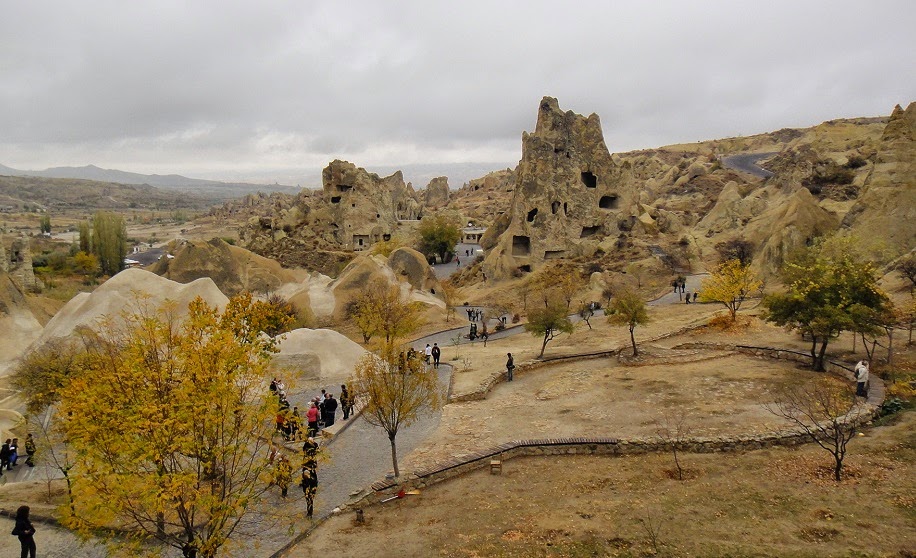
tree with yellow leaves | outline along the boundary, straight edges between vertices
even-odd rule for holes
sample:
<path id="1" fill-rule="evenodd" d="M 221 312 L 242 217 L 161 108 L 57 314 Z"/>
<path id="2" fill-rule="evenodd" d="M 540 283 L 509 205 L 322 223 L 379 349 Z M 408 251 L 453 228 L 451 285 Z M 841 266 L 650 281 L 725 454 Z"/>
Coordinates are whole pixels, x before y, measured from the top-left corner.
<path id="1" fill-rule="evenodd" d="M 737 312 L 746 298 L 759 290 L 763 283 L 751 269 L 749 265 L 743 264 L 739 259 L 731 259 L 724 262 L 714 269 L 708 278 L 703 281 L 698 299 L 703 302 L 717 302 L 723 304 L 729 312 L 732 323 L 736 321 Z"/>
<path id="2" fill-rule="evenodd" d="M 141 301 L 136 312 L 109 321 L 87 336 L 86 350 L 80 356 L 79 369 L 63 378 L 58 391 L 60 428 L 75 459 L 71 472 L 73 501 L 64 523 L 78 531 L 97 536 L 112 527 L 131 536 L 112 538 L 112 542 L 154 540 L 180 550 L 185 557 L 214 557 L 247 515 L 258 510 L 260 498 L 270 486 L 271 467 L 266 457 L 278 404 L 268 391 L 270 354 L 275 351 L 275 340 L 261 332 L 279 323 L 267 304 L 253 301 L 249 293 L 231 299 L 223 312 L 197 298 L 189 304 L 187 317 L 179 321 L 172 306 L 149 310 Z"/>
<path id="3" fill-rule="evenodd" d="M 396 437 L 400 429 L 410 426 L 425 413 L 431 412 L 441 407 L 444 399 L 443 390 L 439 387 L 437 370 L 425 365 L 421 358 L 409 358 L 390 349 L 383 351 L 381 355 L 367 354 L 357 364 L 353 376 L 346 382 L 353 396 L 363 403 L 362 418 L 370 424 L 382 428 L 389 437 L 393 470 L 396 477 L 400 474 L 397 460 Z"/>
<path id="4" fill-rule="evenodd" d="M 362 333 L 364 343 L 368 344 L 371 337 L 377 334 L 384 337 L 384 346 L 391 345 L 395 339 L 402 338 L 416 330 L 421 324 L 419 313 L 420 303 L 403 301 L 399 285 L 391 285 L 382 280 L 377 280 L 369 284 L 365 290 L 348 305 L 348 316 Z"/>
<path id="5" fill-rule="evenodd" d="M 649 323 L 649 318 L 645 302 L 636 292 L 630 289 L 623 289 L 616 296 L 607 310 L 607 319 L 609 324 L 616 325 L 624 325 L 628 326 L 631 339 L 631 343 L 634 357 L 638 355 L 637 344 L 636 346 L 634 331 L 637 325 L 643 325 Z"/>
<path id="6" fill-rule="evenodd" d="M 455 313 L 455 309 L 459 302 L 459 298 L 463 296 L 463 290 L 450 279 L 446 279 L 440 282 L 440 290 L 445 306 L 446 313 L 445 320 L 447 324 L 452 316 L 453 317 Z"/>

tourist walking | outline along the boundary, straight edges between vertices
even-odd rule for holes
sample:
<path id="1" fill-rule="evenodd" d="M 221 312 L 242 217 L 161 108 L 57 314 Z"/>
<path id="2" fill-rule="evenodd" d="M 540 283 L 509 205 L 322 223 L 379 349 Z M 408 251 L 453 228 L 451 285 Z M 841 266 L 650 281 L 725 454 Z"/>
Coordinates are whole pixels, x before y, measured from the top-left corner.
<path id="1" fill-rule="evenodd" d="M 282 453 L 277 457 L 274 482 L 281 490 L 281 498 L 287 498 L 288 488 L 292 479 L 292 468 L 288 458 Z"/>
<path id="2" fill-rule="evenodd" d="M 35 530 L 29 518 L 30 507 L 26 505 L 18 507 L 15 519 L 15 525 L 12 531 L 12 535 L 18 536 L 21 546 L 21 558 L 36 558 L 36 545 L 33 537 Z"/>
<path id="3" fill-rule="evenodd" d="M 2 471 L 4 468 L 8 470 L 12 469 L 11 468 L 10 463 L 10 458 L 11 454 L 10 447 L 11 440 L 7 439 L 0 447 L 0 476 L 2 476 Z"/>
<path id="4" fill-rule="evenodd" d="M 432 351 L 431 345 L 427 343 L 425 348 L 424 351 L 425 358 L 425 362 L 427 366 L 431 363 Z"/>
<path id="5" fill-rule="evenodd" d="M 859 397 L 867 398 L 868 394 L 867 386 L 869 379 L 869 364 L 867 360 L 862 360 L 857 363 L 855 367 L 855 374 L 857 385 L 856 396 Z"/>
<path id="6" fill-rule="evenodd" d="M 33 437 L 33 436 L 30 432 L 27 436 L 25 443 L 25 449 L 27 454 L 27 458 L 26 463 L 29 467 L 35 467 L 34 456 L 37 450 Z"/>
<path id="7" fill-rule="evenodd" d="M 438 369 L 440 360 L 441 350 L 435 342 L 431 350 L 431 355 L 433 358 L 434 368 Z"/>
<path id="8" fill-rule="evenodd" d="M 18 438 L 13 438 L 10 447 L 10 460 L 11 466 L 16 466 L 18 459 Z"/>
<path id="9" fill-rule="evenodd" d="M 513 375 L 515 366 L 514 364 L 514 360 L 511 353 L 507 353 L 507 360 L 506 364 L 507 374 L 507 381 L 513 381 Z"/>
<path id="10" fill-rule="evenodd" d="M 314 497 L 318 487 L 317 466 L 318 443 L 312 438 L 308 438 L 303 447 L 303 462 L 301 470 L 301 476 L 300 485 L 306 498 L 307 512 L 307 516 L 310 520 L 313 515 L 313 511 Z"/>

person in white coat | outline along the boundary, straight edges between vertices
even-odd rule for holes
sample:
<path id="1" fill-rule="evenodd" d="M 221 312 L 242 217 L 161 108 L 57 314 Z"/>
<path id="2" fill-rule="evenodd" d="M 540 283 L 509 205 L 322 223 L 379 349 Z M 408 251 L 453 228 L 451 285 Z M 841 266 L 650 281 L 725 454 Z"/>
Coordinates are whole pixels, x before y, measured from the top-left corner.
<path id="1" fill-rule="evenodd" d="M 857 363 L 855 369 L 855 373 L 857 384 L 856 396 L 867 398 L 867 388 L 869 377 L 869 364 L 867 360 L 862 360 Z"/>

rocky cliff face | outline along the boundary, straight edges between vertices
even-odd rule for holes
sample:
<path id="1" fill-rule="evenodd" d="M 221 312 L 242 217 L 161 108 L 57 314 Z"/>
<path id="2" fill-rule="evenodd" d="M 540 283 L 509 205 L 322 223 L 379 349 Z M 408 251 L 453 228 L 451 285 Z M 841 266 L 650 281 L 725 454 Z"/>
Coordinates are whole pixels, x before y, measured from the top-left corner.
<path id="1" fill-rule="evenodd" d="M 898 105 L 893 112 L 882 135 L 875 159 L 874 168 L 865 180 L 859 198 L 844 219 L 843 225 L 849 227 L 860 237 L 873 237 L 877 231 L 885 240 L 893 258 L 908 252 L 916 245 L 916 101 L 904 110 Z"/>
<path id="2" fill-rule="evenodd" d="M 612 159 L 604 142 L 599 117 L 594 114 L 587 117 L 560 110 L 556 99 L 545 97 L 540 103 L 535 131 L 522 137 L 522 158 L 515 172 L 515 186 L 508 214 L 508 225 L 484 261 L 484 271 L 492 278 L 506 277 L 519 270 L 530 271 L 547 260 L 593 254 L 604 237 L 619 231 L 619 222 L 629 216 L 629 210 L 636 198 L 633 188 L 622 188 L 619 168 Z"/>
<path id="3" fill-rule="evenodd" d="M 233 213 L 252 211 L 245 227 L 240 230 L 240 238 L 249 249 L 261 255 L 275 259 L 288 266 L 297 266 L 335 276 L 353 256 L 353 252 L 366 249 L 376 242 L 389 239 L 398 227 L 398 221 L 418 219 L 422 216 L 423 208 L 418 196 L 404 180 L 400 171 L 388 177 L 381 177 L 346 161 L 334 160 L 322 171 L 323 187 L 321 191 L 303 191 L 294 198 L 279 196 L 247 200 L 245 204 L 225 208 L 220 211 Z"/>
<path id="4" fill-rule="evenodd" d="M 439 209 L 443 208 L 448 204 L 450 197 L 450 192 L 447 177 L 438 177 L 431 180 L 425 191 L 425 207 L 431 209 Z"/>
<path id="5" fill-rule="evenodd" d="M 405 183 L 400 170 L 390 176 L 382 178 L 377 175 L 346 161 L 335 160 L 323 170 L 323 199 L 331 221 L 329 225 L 338 244 L 344 249 L 363 250 L 376 242 L 389 239 L 396 229 L 399 219 L 414 220 L 422 216 L 421 206 Z"/>

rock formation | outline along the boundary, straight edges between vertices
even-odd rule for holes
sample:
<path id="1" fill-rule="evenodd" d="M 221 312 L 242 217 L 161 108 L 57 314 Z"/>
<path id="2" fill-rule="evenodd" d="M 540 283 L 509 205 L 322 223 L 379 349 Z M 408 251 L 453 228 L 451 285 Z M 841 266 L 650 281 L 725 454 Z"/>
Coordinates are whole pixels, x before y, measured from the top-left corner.
<path id="1" fill-rule="evenodd" d="M 357 362 L 367 351 L 343 335 L 333 330 L 301 328 L 285 333 L 279 344 L 279 352 L 272 357 L 271 366 L 276 374 L 288 381 L 293 380 L 292 392 L 296 393 L 301 390 L 343 384 L 352 373 Z"/>
<path id="2" fill-rule="evenodd" d="M 382 178 L 346 161 L 334 160 L 322 173 L 324 201 L 328 204 L 328 211 L 331 221 L 329 225 L 338 244 L 345 249 L 364 250 L 376 242 L 389 239 L 396 229 L 399 219 L 413 220 L 420 218 L 422 212 L 419 204 L 407 187 L 400 171 L 390 176 Z"/>
<path id="3" fill-rule="evenodd" d="M 13 241 L 8 254 L 3 257 L 5 264 L 3 270 L 8 272 L 13 280 L 24 290 L 30 292 L 39 292 L 43 289 L 43 285 L 40 280 L 35 277 L 33 269 L 32 260 L 28 237 L 21 237 Z"/>
<path id="4" fill-rule="evenodd" d="M 229 300 L 210 278 L 201 278 L 187 284 L 181 284 L 161 277 L 151 272 L 136 268 L 132 268 L 119 272 L 101 285 L 91 293 L 79 293 L 66 304 L 45 326 L 38 340 L 33 344 L 32 348 L 39 347 L 51 339 L 68 337 L 82 326 L 97 327 L 102 316 L 117 318 L 120 313 L 136 308 L 139 299 L 151 309 L 156 309 L 168 300 L 176 304 L 176 315 L 180 317 L 186 313 L 188 304 L 198 296 L 212 306 L 223 308 Z"/>
<path id="5" fill-rule="evenodd" d="M 862 237 L 871 237 L 877 230 L 886 239 L 892 258 L 908 252 L 916 245 L 916 102 L 912 102 L 904 111 L 898 104 L 886 126 L 879 145 L 874 168 L 864 182 L 861 194 L 856 203 L 845 217 L 843 223 Z"/>
<path id="6" fill-rule="evenodd" d="M 429 209 L 440 209 L 444 207 L 449 203 L 450 193 L 447 177 L 438 177 L 431 180 L 427 186 L 425 192 L 425 207 Z"/>
<path id="7" fill-rule="evenodd" d="M 593 254 L 604 237 L 619 231 L 619 222 L 630 216 L 629 210 L 636 199 L 634 189 L 621 189 L 619 178 L 620 170 L 613 161 L 604 142 L 599 117 L 594 114 L 587 117 L 560 110 L 556 99 L 545 97 L 540 104 L 535 132 L 522 135 L 522 158 L 516 170 L 515 188 L 508 214 L 508 224 L 484 262 L 484 269 L 488 276 L 495 278 L 506 277 L 520 269 L 528 271 L 548 260 Z"/>
<path id="8" fill-rule="evenodd" d="M 257 293 L 273 292 L 286 283 L 301 281 L 301 275 L 283 267 L 276 261 L 263 257 L 238 246 L 233 246 L 218 238 L 207 241 L 175 241 L 169 245 L 168 254 L 147 268 L 153 273 L 180 283 L 188 283 L 200 278 L 207 277 L 213 280 L 221 291 L 228 296 L 232 296 L 242 291 Z"/>

